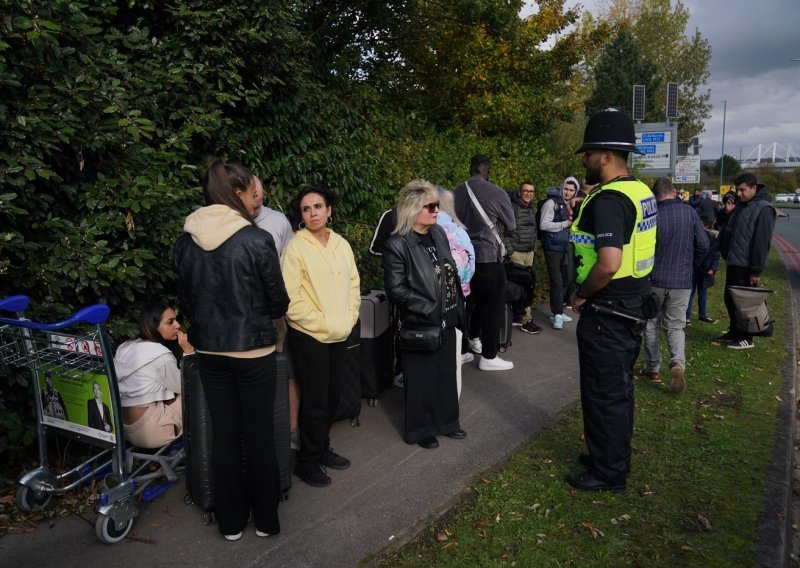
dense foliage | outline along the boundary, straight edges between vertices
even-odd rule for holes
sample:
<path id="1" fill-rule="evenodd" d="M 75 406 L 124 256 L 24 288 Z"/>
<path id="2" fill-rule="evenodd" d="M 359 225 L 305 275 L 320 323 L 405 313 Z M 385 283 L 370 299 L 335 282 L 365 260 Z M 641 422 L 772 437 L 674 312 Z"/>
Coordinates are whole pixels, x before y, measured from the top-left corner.
<path id="1" fill-rule="evenodd" d="M 573 70 L 597 42 L 597 32 L 568 32 L 578 13 L 564 9 L 563 0 L 541 0 L 537 14 L 520 19 L 521 0 L 457 1 L 446 3 L 406 0 L 341 2 L 336 0 L 269 0 L 257 3 L 203 0 L 169 3 L 146 0 L 0 0 L 4 13 L 0 28 L 0 296 L 24 292 L 32 297 L 31 317 L 54 320 L 88 303 L 105 302 L 112 308 L 111 330 L 121 340 L 131 333 L 137 303 L 150 298 L 175 302 L 170 252 L 187 213 L 202 204 L 199 182 L 206 163 L 214 156 L 246 165 L 264 179 L 268 205 L 281 210 L 300 185 L 326 181 L 343 196 L 334 224 L 354 245 L 365 285 L 378 284 L 377 264 L 365 254 L 373 224 L 406 181 L 419 176 L 450 187 L 466 178 L 469 156 L 480 151 L 494 157 L 494 182 L 511 189 L 528 177 L 541 188 L 577 171 L 578 163 L 568 148 L 545 146 L 542 136 L 575 111 Z M 24 375 L 5 370 L 0 388 L 0 452 L 31 442 Z"/>

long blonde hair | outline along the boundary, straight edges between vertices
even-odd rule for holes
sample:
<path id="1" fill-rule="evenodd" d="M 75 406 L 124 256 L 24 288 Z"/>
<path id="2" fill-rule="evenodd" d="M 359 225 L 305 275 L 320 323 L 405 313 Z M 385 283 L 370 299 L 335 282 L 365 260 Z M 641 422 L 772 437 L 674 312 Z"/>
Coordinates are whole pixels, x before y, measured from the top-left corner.
<path id="1" fill-rule="evenodd" d="M 460 220 L 455 212 L 454 195 L 452 191 L 441 186 L 437 186 L 438 194 L 439 192 L 440 211 L 447 213 L 452 219 L 455 224 L 460 227 L 466 229 L 466 226 Z"/>
<path id="2" fill-rule="evenodd" d="M 400 191 L 397 206 L 397 225 L 393 233 L 405 236 L 410 233 L 415 223 L 418 214 L 429 199 L 439 200 L 439 193 L 436 188 L 431 182 L 421 179 L 415 179 L 406 184 Z"/>

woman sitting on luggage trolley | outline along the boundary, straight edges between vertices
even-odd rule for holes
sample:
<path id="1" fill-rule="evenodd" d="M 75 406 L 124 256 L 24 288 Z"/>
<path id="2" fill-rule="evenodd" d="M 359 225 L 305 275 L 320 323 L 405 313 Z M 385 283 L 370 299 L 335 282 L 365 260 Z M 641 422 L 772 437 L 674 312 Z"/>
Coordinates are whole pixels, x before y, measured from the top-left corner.
<path id="1" fill-rule="evenodd" d="M 159 448 L 176 439 L 182 433 L 181 378 L 176 357 L 167 342 L 178 342 L 184 354 L 192 354 L 194 349 L 188 341 L 186 334 L 180 331 L 180 324 L 173 309 L 163 303 L 148 303 L 143 306 L 138 319 L 139 332 L 138 338 L 123 343 L 117 350 L 114 360 L 122 408 L 125 436 L 133 444 L 141 448 Z"/>

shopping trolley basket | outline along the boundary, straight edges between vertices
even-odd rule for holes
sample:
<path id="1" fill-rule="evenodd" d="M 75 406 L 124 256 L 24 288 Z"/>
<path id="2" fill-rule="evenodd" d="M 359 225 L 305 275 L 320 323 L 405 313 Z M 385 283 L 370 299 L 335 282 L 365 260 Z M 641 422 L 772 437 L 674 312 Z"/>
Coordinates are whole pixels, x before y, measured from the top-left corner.
<path id="1" fill-rule="evenodd" d="M 138 511 L 136 504 L 138 498 L 149 501 L 169 487 L 177 478 L 184 456 L 181 442 L 174 442 L 152 453 L 142 453 L 126 448 L 120 401 L 109 338 L 104 325 L 110 309 L 102 303 L 84 308 L 64 321 L 53 323 L 40 323 L 26 319 L 23 313 L 30 303 L 27 297 L 19 295 L 0 299 L 0 312 L 10 312 L 17 317 L 0 317 L 0 363 L 30 369 L 36 411 L 39 466 L 19 477 L 16 499 L 20 510 L 29 511 L 47 508 L 53 495 L 61 495 L 93 479 L 102 479 L 101 489 L 97 502 L 95 532 L 100 541 L 111 544 L 121 541 L 130 531 Z M 54 432 L 101 448 L 98 453 L 66 472 L 56 473 L 48 468 L 47 445 L 48 432 Z"/>

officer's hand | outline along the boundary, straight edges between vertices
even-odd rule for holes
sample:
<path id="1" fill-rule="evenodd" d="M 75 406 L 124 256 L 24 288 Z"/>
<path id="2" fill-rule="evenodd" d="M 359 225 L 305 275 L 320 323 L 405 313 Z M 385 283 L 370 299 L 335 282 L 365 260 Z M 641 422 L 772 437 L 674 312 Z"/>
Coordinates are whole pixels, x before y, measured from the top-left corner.
<path id="1" fill-rule="evenodd" d="M 571 306 L 572 311 L 578 314 L 582 313 L 581 312 L 582 306 L 586 303 L 586 299 L 580 298 L 574 293 L 573 293 L 570 300 Z"/>
<path id="2" fill-rule="evenodd" d="M 715 271 L 710 269 L 707 272 L 707 273 L 709 276 L 713 276 L 715 273 Z"/>
<path id="3" fill-rule="evenodd" d="M 751 275 L 750 278 L 750 285 L 754 287 L 756 287 L 760 285 L 760 275 Z"/>

